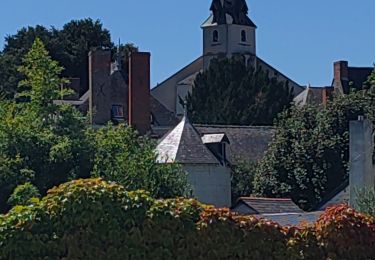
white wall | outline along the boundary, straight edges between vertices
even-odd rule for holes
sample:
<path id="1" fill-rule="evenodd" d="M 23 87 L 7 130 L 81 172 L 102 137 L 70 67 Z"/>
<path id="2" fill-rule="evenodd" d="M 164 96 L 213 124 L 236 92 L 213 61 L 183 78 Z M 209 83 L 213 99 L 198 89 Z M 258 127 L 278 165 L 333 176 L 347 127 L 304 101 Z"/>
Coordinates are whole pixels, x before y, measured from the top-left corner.
<path id="1" fill-rule="evenodd" d="M 188 181 L 192 187 L 194 196 L 201 202 L 206 204 L 213 205 L 217 207 L 231 207 L 231 176 L 229 168 L 218 165 L 183 165 L 184 170 L 188 173 Z"/>

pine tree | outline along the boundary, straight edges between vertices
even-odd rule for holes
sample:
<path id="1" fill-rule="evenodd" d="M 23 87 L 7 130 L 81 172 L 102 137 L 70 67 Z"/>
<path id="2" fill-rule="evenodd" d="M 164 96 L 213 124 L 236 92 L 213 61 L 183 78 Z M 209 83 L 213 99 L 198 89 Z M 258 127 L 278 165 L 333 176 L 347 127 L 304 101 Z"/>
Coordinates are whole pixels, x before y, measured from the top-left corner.
<path id="1" fill-rule="evenodd" d="M 257 125 L 272 125 L 275 118 L 279 113 L 290 106 L 293 97 L 292 92 L 287 83 L 278 82 L 277 78 L 271 78 L 268 73 L 259 68 L 255 70 L 253 67 L 246 66 L 243 56 L 237 56 L 230 59 L 216 59 L 212 60 L 209 69 L 202 73 L 198 74 L 193 91 L 187 98 L 187 105 L 189 114 L 192 121 L 196 123 L 213 124 Z"/>

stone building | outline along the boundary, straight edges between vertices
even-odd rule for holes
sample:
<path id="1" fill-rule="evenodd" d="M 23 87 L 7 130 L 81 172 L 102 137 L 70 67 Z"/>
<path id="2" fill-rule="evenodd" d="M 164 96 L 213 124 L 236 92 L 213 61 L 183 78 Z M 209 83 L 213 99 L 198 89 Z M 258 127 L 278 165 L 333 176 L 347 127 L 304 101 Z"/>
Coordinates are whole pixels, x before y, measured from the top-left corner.
<path id="1" fill-rule="evenodd" d="M 304 90 L 304 88 L 292 80 L 257 56 L 256 49 L 256 26 L 252 20 L 248 17 L 248 7 L 245 0 L 213 0 L 210 8 L 211 14 L 209 17 L 201 26 L 203 33 L 203 52 L 201 56 L 171 76 L 163 82 L 152 89 L 151 94 L 163 105 L 177 116 L 181 117 L 183 114 L 183 108 L 180 102 L 180 98 L 184 99 L 193 88 L 196 75 L 208 68 L 211 59 L 217 57 L 230 57 L 237 54 L 244 55 L 249 65 L 268 71 L 270 77 L 276 77 L 279 81 L 288 82 L 290 87 L 293 89 L 296 96 Z"/>

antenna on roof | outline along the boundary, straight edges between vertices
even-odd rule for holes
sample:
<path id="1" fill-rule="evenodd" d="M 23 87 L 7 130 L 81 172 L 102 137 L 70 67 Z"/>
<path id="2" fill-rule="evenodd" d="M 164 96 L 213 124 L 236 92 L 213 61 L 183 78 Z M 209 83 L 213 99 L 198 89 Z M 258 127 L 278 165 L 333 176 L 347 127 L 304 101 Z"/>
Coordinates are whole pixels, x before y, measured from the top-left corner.
<path id="1" fill-rule="evenodd" d="M 115 62 L 116 70 L 121 71 L 121 53 L 120 55 L 121 49 L 120 51 L 121 41 L 119 37 L 117 49 Z"/>

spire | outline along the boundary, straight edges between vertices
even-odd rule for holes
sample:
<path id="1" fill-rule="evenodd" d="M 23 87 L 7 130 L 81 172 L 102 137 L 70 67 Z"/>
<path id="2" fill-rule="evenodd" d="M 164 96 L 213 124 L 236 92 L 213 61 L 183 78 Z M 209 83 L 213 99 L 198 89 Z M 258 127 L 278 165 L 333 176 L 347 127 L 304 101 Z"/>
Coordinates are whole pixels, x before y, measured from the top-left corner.
<path id="1" fill-rule="evenodd" d="M 232 24 L 245 25 L 253 27 L 257 26 L 252 22 L 248 16 L 248 6 L 245 0 L 213 0 L 210 9 L 212 12 L 212 23 L 221 24 Z M 230 21 L 228 20 L 228 16 L 231 17 Z"/>

